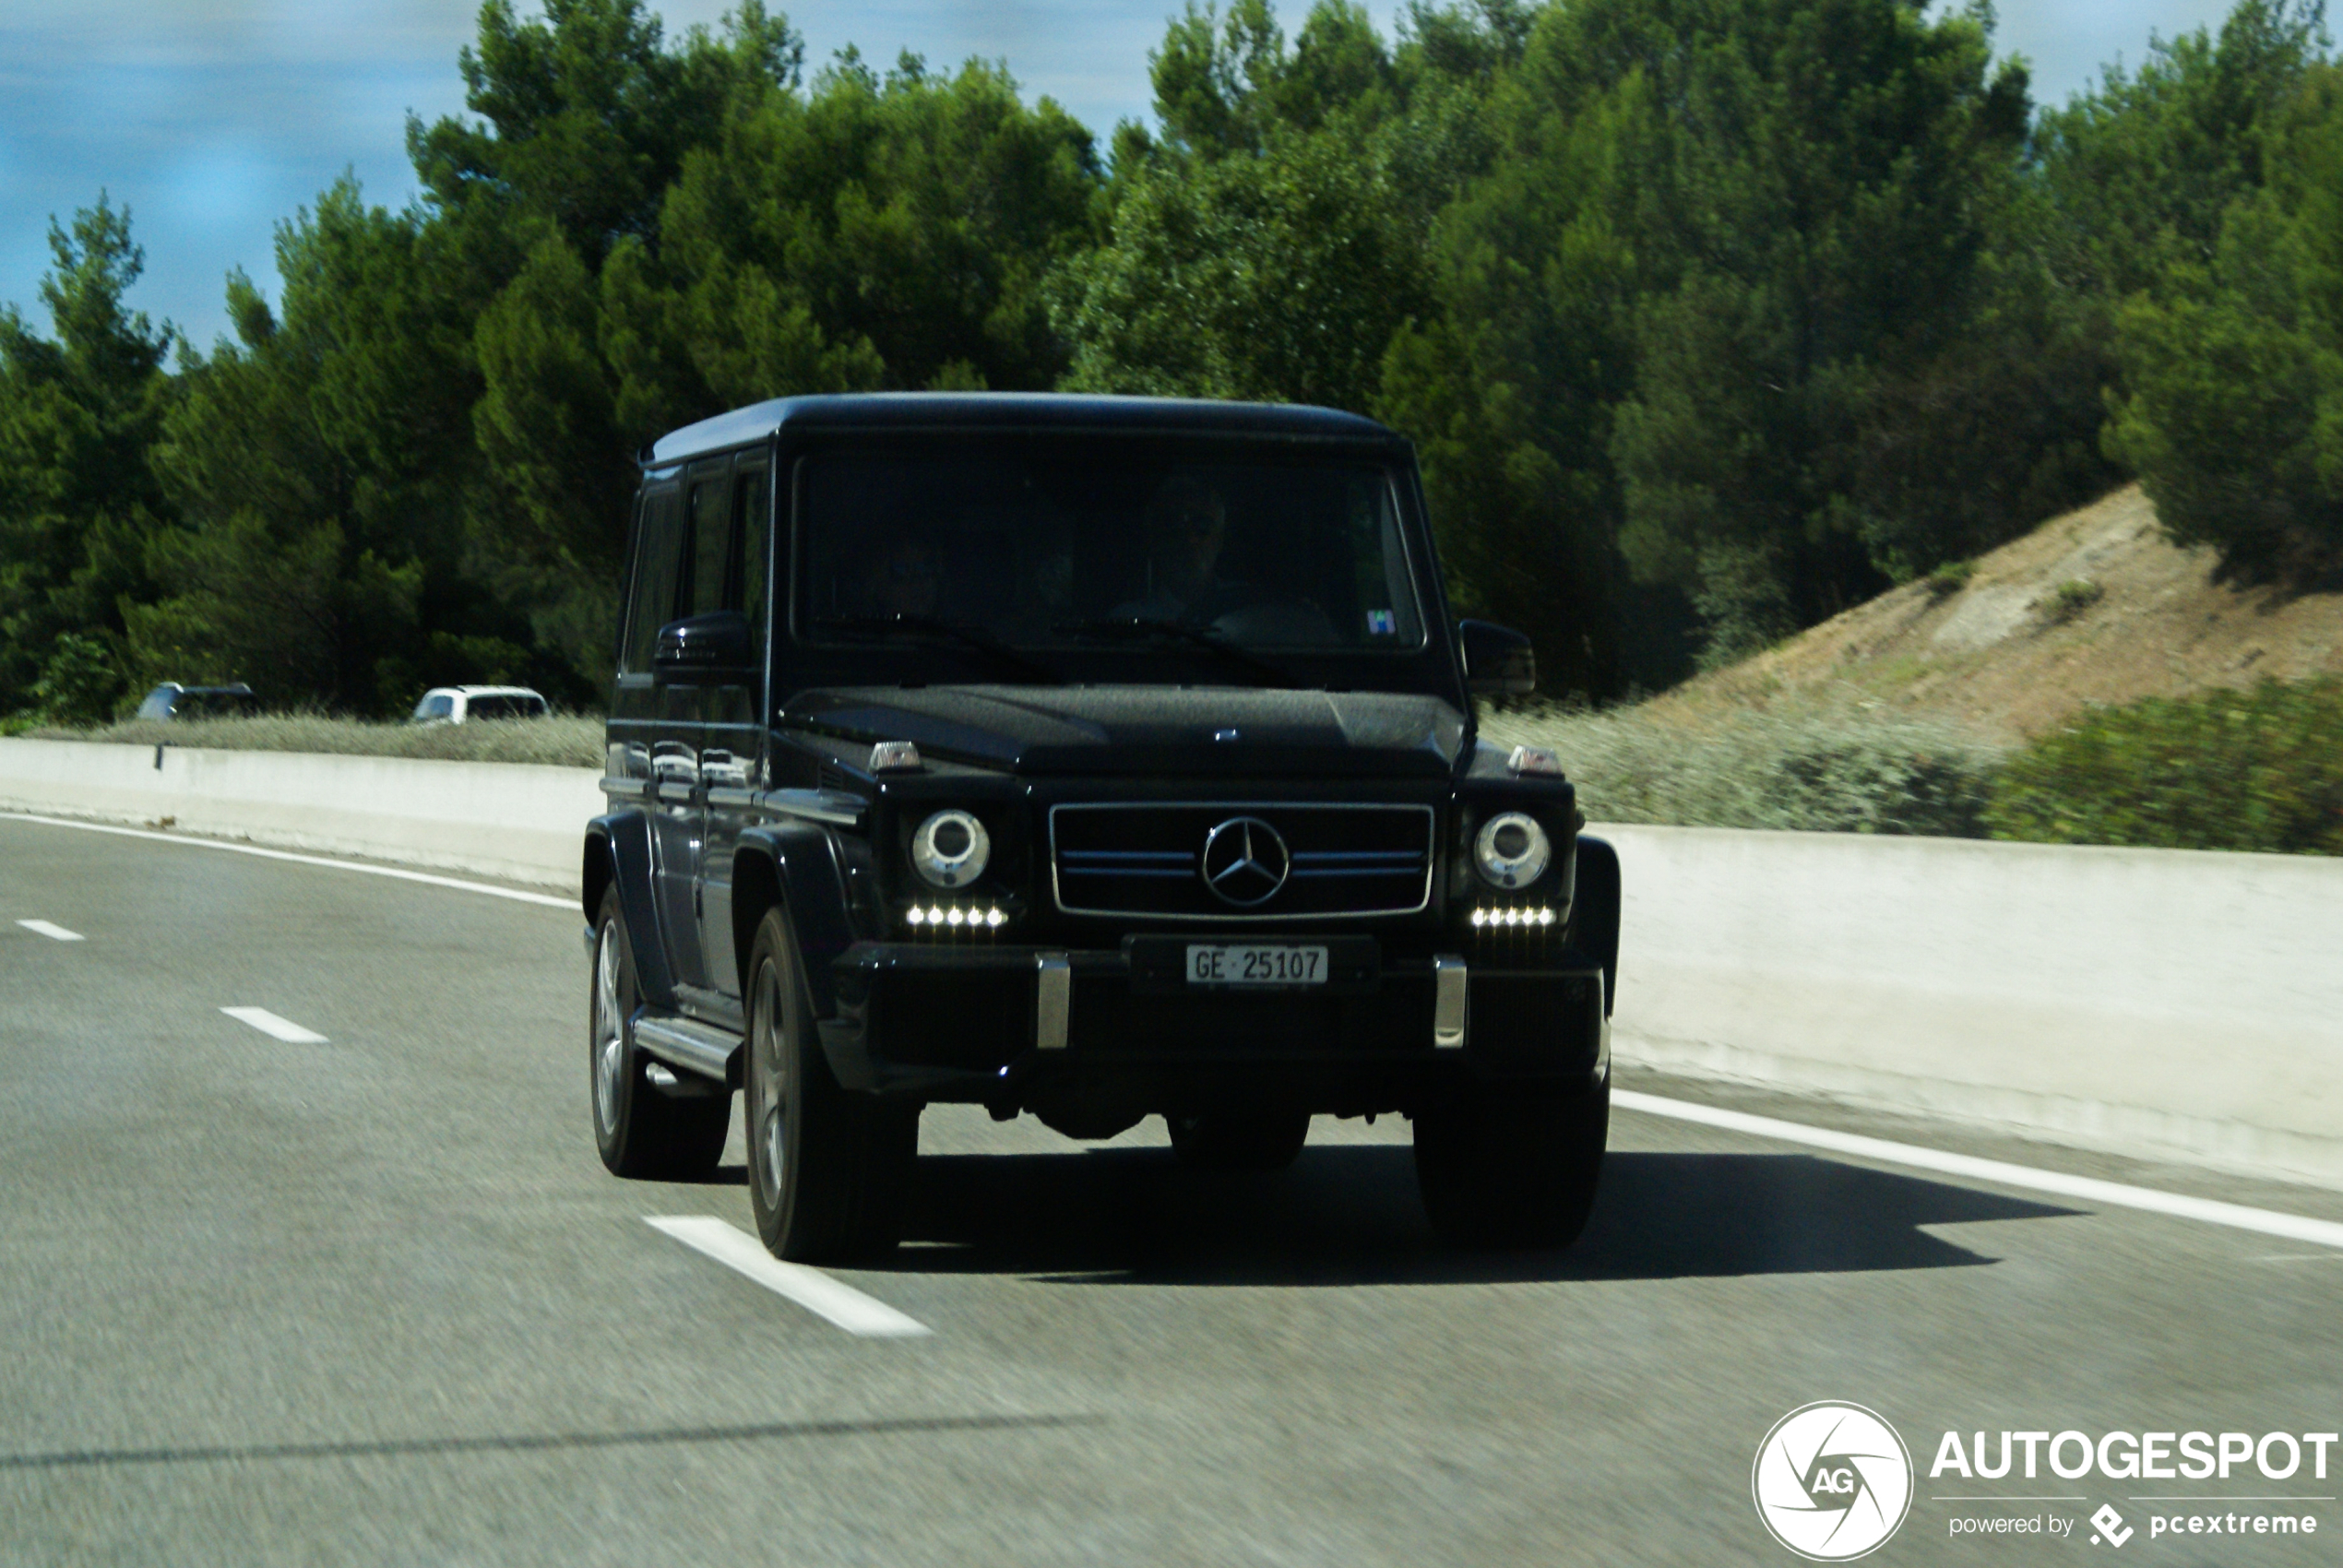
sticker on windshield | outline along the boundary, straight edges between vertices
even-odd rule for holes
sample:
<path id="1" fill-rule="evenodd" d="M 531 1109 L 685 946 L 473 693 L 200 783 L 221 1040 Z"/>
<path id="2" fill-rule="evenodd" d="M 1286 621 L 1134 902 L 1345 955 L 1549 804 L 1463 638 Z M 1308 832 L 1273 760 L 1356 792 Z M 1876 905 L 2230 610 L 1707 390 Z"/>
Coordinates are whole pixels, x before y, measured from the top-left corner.
<path id="1" fill-rule="evenodd" d="M 1369 636 L 1388 636 L 1397 635 L 1396 612 L 1388 609 L 1375 609 L 1365 612 L 1366 628 Z"/>

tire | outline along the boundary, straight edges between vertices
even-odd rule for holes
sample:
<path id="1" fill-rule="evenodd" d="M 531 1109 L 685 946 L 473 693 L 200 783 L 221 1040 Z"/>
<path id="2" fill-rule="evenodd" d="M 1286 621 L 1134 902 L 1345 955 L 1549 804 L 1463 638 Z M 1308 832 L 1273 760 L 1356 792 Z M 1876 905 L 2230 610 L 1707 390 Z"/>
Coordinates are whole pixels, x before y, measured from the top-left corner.
<path id="1" fill-rule="evenodd" d="M 919 1107 L 849 1091 L 838 1085 L 819 1043 L 794 943 L 781 910 L 773 909 L 759 923 L 751 955 L 747 1000 L 748 1038 L 743 1072 L 748 1182 L 759 1238 L 778 1258 L 804 1263 L 852 1262 L 883 1255 L 899 1240 L 906 1192 L 916 1146 Z"/>
<path id="2" fill-rule="evenodd" d="M 1256 1112 L 1221 1112 L 1166 1118 L 1172 1147 L 1181 1163 L 1193 1169 L 1225 1171 L 1268 1171 L 1291 1166 L 1305 1143 L 1311 1118 L 1306 1111 L 1272 1111 Z"/>
<path id="3" fill-rule="evenodd" d="M 1562 1248 L 1576 1241 L 1588 1221 L 1596 1196 L 1607 1133 L 1610 1086 L 1566 1095 L 1527 1095 L 1489 1088 L 1470 1088 L 1420 1109 L 1414 1119 L 1414 1148 L 1421 1194 L 1433 1227 L 1444 1244 L 1463 1248 Z"/>
<path id="4" fill-rule="evenodd" d="M 671 1094 L 648 1083 L 645 1074 L 651 1062 L 634 1043 L 631 1020 L 640 999 L 632 956 L 615 887 L 606 894 L 597 919 L 589 980 L 589 1089 L 598 1148 L 604 1164 L 613 1174 L 629 1179 L 703 1181 L 712 1176 L 720 1158 L 728 1129 L 731 1097 L 710 1085 L 711 1092 Z"/>

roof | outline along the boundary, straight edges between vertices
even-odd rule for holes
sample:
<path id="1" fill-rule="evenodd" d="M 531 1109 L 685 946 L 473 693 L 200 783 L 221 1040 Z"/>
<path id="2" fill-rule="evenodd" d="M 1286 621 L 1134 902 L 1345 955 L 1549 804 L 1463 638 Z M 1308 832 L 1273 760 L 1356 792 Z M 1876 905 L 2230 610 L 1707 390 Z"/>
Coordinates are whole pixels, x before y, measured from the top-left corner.
<path id="1" fill-rule="evenodd" d="M 782 432 L 843 432 L 1004 430 L 1261 436 L 1288 440 L 1397 444 L 1403 439 L 1377 422 L 1354 414 L 1313 406 L 1132 397 L 1019 393 L 911 393 L 790 397 L 754 404 L 669 433 L 654 443 L 644 459 L 647 466 L 662 465 L 762 441 Z"/>

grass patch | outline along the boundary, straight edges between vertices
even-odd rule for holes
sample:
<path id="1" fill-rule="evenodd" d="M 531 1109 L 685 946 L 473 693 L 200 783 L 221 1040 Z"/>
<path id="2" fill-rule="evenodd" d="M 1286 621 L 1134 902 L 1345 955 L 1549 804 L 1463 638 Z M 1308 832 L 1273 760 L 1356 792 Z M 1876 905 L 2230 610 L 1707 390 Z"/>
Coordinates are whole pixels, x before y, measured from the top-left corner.
<path id="1" fill-rule="evenodd" d="M 402 722 L 374 722 L 303 713 L 160 721 L 132 719 L 82 731 L 47 726 L 30 732 L 39 738 L 233 750 L 253 750 L 601 767 L 604 755 L 603 720 L 597 717 L 558 714 L 540 719 L 483 721 L 458 725 L 413 725 Z"/>
<path id="2" fill-rule="evenodd" d="M 1641 707 L 1596 711 L 1558 709 L 1487 715 L 1482 734 L 1499 744 L 1532 743 L 1552 747 L 1579 790 L 1582 807 L 1591 818 L 1612 822 L 1810 831 L 1970 837 L 1985 836 L 1983 814 L 2002 749 L 1949 724 L 1833 705 L 1778 703 L 1691 718 Z"/>
<path id="3" fill-rule="evenodd" d="M 2251 691 L 2216 690 L 2180 699 L 2153 699 L 2097 711 L 2016 754 L 1995 783 L 1986 819 L 1994 837 L 2029 841 L 2343 855 L 2343 680 L 2332 676 L 2291 683 L 2268 679 Z"/>

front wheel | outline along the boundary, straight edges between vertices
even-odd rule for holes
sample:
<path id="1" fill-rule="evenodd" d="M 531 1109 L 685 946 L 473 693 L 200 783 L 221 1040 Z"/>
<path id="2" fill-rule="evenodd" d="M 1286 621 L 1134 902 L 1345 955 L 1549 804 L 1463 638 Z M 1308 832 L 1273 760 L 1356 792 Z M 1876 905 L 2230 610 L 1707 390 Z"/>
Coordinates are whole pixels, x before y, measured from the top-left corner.
<path id="1" fill-rule="evenodd" d="M 899 1238 L 906 1189 L 916 1147 L 918 1108 L 845 1090 L 831 1073 L 815 1029 L 810 1001 L 784 917 L 777 909 L 764 915 L 752 949 L 743 1087 L 748 1171 L 752 1206 L 760 1237 L 776 1257 L 805 1263 L 848 1262 L 886 1253 Z"/>
<path id="2" fill-rule="evenodd" d="M 1564 1095 L 1505 1093 L 1474 1087 L 1421 1108 L 1414 1117 L 1414 1147 L 1421 1194 L 1436 1234 L 1449 1246 L 1478 1248 L 1561 1248 L 1576 1240 L 1591 1214 L 1607 1138 L 1609 1084 Z"/>
<path id="3" fill-rule="evenodd" d="M 595 1130 L 600 1156 L 613 1174 L 636 1179 L 701 1181 L 711 1176 L 720 1160 L 728 1130 L 731 1099 L 719 1086 L 680 1085 L 673 1095 L 648 1080 L 651 1061 L 634 1044 L 631 1020 L 639 1000 L 630 945 L 616 890 L 607 892 L 596 922 L 589 992 L 589 1070 Z"/>

